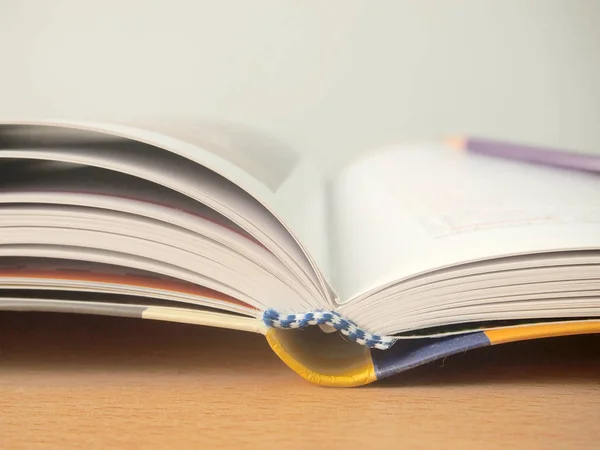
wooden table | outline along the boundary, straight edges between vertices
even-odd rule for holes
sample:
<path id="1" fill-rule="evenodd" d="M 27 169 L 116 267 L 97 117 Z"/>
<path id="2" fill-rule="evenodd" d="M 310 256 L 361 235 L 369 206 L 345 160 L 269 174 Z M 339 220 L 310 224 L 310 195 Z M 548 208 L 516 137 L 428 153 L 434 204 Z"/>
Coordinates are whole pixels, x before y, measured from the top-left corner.
<path id="1" fill-rule="evenodd" d="M 451 448 L 600 448 L 600 336 L 583 336 L 507 345 L 456 356 L 381 383 L 358 389 L 332 389 L 315 387 L 300 379 L 273 355 L 262 337 L 184 325 L 114 318 L 24 313 L 0 313 L 0 448 L 202 448 L 219 444 L 226 448 L 241 448 L 242 443 L 255 448 L 386 448 L 393 449 L 426 447 Z"/>

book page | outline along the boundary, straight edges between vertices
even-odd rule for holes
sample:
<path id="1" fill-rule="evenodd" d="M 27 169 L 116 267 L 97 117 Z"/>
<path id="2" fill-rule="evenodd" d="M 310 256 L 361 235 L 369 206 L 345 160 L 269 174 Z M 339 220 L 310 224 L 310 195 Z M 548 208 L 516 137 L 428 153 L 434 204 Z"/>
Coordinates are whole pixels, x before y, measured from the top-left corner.
<path id="1" fill-rule="evenodd" d="M 332 294 L 322 274 L 328 268 L 323 184 L 310 162 L 303 161 L 284 149 L 285 155 L 276 155 L 277 151 L 273 148 L 258 152 L 255 159 L 246 152 L 259 145 L 255 143 L 246 148 L 238 147 L 245 135 L 231 141 L 227 130 L 216 130 L 214 136 L 193 130 L 187 132 L 161 124 L 143 123 L 144 128 L 135 128 L 125 125 L 52 121 L 43 121 L 41 127 L 38 122 L 33 122 L 21 132 L 21 124 L 3 125 L 0 137 L 4 142 L 3 158 L 30 158 L 96 166 L 126 173 L 149 180 L 183 193 L 210 206 L 232 220 L 262 242 L 290 267 L 295 266 L 321 306 Z M 39 148 L 40 135 L 46 148 Z M 191 139 L 198 132 L 199 139 Z M 97 142 L 89 137 L 95 134 Z M 209 149 L 201 147 L 205 142 Z"/>
<path id="2" fill-rule="evenodd" d="M 251 306 L 234 298 L 198 285 L 155 273 L 124 267 L 93 263 L 88 261 L 79 261 L 43 258 L 18 258 L 5 256 L 0 261 L 0 296 L 19 295 L 26 298 L 44 292 L 60 292 L 63 297 L 72 296 L 85 301 L 86 296 L 98 294 L 111 295 L 114 301 L 129 302 L 136 298 L 143 298 L 146 304 L 160 304 L 218 309 L 255 317 L 257 310 Z"/>
<path id="3" fill-rule="evenodd" d="M 332 201 L 334 208 L 332 226 L 334 264 L 337 269 L 334 276 L 335 285 L 346 299 L 360 297 L 401 280 L 427 271 L 462 263 L 495 257 L 538 252 L 600 248 L 600 177 L 592 174 L 547 167 L 460 152 L 438 145 L 420 145 L 392 147 L 367 155 L 344 170 L 332 185 Z"/>

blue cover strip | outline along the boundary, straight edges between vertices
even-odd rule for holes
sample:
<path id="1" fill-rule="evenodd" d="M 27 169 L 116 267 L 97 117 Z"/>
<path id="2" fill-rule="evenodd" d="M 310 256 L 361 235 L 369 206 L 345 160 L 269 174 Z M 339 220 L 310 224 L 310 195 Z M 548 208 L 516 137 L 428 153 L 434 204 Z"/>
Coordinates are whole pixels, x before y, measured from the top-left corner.
<path id="1" fill-rule="evenodd" d="M 491 345 L 490 341 L 483 331 L 474 333 L 436 338 L 426 338 L 415 340 L 405 340 L 397 341 L 394 346 L 385 351 L 371 350 L 371 355 L 377 379 L 382 379 L 447 356 L 473 349 Z"/>

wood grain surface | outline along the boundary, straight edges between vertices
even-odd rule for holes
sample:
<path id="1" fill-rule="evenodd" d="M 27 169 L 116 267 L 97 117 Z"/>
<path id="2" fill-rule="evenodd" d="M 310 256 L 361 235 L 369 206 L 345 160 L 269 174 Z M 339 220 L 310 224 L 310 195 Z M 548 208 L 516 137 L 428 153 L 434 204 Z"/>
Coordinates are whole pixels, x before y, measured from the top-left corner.
<path id="1" fill-rule="evenodd" d="M 511 344 L 455 356 L 368 387 L 356 389 L 328 389 L 309 385 L 284 366 L 270 350 L 262 336 L 184 325 L 116 318 L 26 313 L 0 313 L 0 448 L 210 448 L 218 445 L 222 448 L 378 448 L 600 448 L 600 336 L 583 336 Z"/>

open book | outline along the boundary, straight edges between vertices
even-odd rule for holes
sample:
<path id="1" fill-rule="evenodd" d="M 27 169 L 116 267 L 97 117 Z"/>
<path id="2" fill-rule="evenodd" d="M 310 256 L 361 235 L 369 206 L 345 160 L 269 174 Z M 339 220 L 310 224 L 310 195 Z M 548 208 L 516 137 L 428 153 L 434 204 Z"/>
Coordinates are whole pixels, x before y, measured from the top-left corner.
<path id="1" fill-rule="evenodd" d="M 275 353 L 291 368 L 314 384 L 355 387 L 464 350 L 529 338 L 600 332 L 600 177 L 596 174 L 533 165 L 458 151 L 437 143 L 392 146 L 364 154 L 334 174 L 323 174 L 317 162 L 306 161 L 293 152 L 267 145 L 248 146 L 249 138 L 226 129 L 208 130 L 160 123 L 110 124 L 50 121 L 0 124 L 0 310 L 101 314 L 197 324 L 265 334 Z"/>

